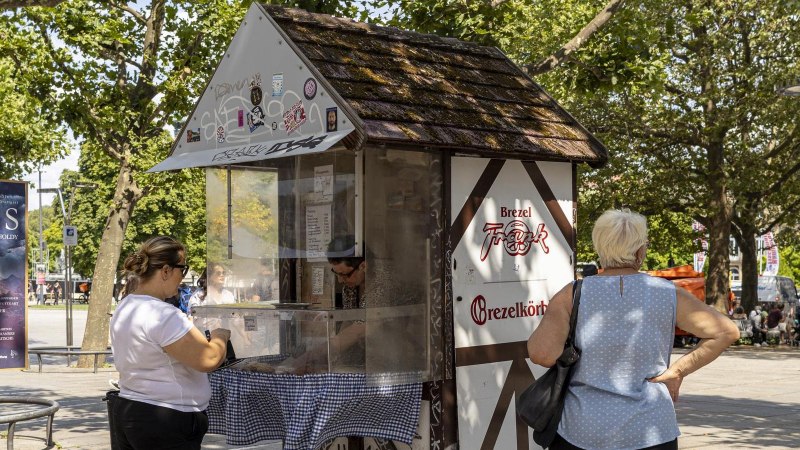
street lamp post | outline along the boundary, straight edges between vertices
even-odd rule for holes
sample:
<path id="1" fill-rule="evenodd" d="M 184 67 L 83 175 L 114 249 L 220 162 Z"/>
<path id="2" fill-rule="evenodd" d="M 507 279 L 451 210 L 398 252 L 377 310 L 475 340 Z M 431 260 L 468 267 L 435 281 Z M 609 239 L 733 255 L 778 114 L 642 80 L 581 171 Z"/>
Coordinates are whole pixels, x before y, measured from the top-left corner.
<path id="1" fill-rule="evenodd" d="M 37 304 L 44 304 L 44 287 L 39 285 L 39 268 L 44 265 L 44 252 L 43 225 L 42 210 L 43 212 L 42 203 L 42 195 L 41 189 L 38 190 L 39 198 L 39 214 L 38 212 L 39 220 L 39 264 L 37 264 L 35 274 L 37 278 L 36 291 L 37 289 Z M 39 183 L 37 187 L 41 188 L 42 180 L 41 163 L 39 169 Z"/>
<path id="2" fill-rule="evenodd" d="M 66 268 L 65 281 L 66 328 L 66 344 L 68 347 L 73 345 L 73 308 L 72 310 L 74 288 L 71 280 L 72 270 L 71 246 L 65 242 L 65 264 Z M 57 193 L 62 211 L 62 215 L 65 227 L 71 225 L 71 218 L 74 196 L 76 189 L 87 188 L 93 188 L 97 185 L 90 183 L 81 183 L 71 182 L 70 187 L 69 207 L 65 210 L 62 192 L 61 188 L 44 188 L 39 190 L 40 193 Z"/>

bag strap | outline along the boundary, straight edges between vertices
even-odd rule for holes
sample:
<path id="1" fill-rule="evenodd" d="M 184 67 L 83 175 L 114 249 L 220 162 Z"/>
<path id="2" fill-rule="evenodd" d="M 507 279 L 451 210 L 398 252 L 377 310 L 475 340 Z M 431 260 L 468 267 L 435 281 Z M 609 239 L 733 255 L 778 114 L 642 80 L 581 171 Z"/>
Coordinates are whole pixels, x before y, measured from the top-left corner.
<path id="1" fill-rule="evenodd" d="M 580 304 L 582 280 L 577 280 L 573 282 L 573 302 L 571 314 L 570 319 L 570 329 L 568 337 L 565 346 L 572 345 L 574 342 L 575 332 L 578 313 Z"/>

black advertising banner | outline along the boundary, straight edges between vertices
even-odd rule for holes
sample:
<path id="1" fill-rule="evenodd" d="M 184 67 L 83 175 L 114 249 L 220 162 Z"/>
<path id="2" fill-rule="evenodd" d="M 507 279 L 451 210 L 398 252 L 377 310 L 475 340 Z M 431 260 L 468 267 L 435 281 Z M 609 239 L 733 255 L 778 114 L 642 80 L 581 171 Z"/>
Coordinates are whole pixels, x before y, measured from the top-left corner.
<path id="1" fill-rule="evenodd" d="M 26 316 L 27 312 L 26 287 L 26 269 L 27 263 L 26 236 L 27 185 L 23 182 L 0 181 L 0 369 L 14 369 L 27 368 L 27 330 Z"/>

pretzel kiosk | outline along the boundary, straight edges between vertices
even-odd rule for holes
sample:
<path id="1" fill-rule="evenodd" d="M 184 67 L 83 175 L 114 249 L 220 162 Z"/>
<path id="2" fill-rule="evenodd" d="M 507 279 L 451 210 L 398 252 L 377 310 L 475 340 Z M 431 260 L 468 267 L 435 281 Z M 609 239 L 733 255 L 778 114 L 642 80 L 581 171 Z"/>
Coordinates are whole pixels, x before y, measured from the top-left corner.
<path id="1" fill-rule="evenodd" d="M 544 370 L 527 360 L 526 341 L 547 308 L 548 299 L 575 276 L 576 164 L 604 164 L 607 150 L 498 49 L 292 9 L 253 3 L 166 159 L 150 171 L 206 168 L 207 259 L 224 264 L 228 272 L 225 288 L 233 292 L 238 303 L 194 308 L 197 327 L 229 327 L 239 363 L 211 374 L 210 432 L 226 434 L 229 444 L 242 445 L 282 438 L 285 448 L 381 448 L 380 439 L 392 439 L 398 448 L 430 449 L 535 448 L 529 429 L 515 417 L 515 397 Z M 332 273 L 331 258 L 365 262 L 356 300 L 359 307 L 345 308 L 353 293 L 346 281 L 358 274 Z M 273 297 L 253 302 L 252 289 L 267 276 L 274 277 Z"/>

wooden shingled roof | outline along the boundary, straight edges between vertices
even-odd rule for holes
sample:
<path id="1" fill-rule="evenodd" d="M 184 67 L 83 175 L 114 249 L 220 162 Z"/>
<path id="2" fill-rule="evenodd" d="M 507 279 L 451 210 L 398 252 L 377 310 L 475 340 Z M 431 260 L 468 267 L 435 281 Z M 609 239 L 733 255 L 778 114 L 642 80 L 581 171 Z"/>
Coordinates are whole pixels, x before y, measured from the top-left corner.
<path id="1" fill-rule="evenodd" d="M 454 39 L 412 32 L 271 5 L 262 5 L 285 34 L 361 119 L 364 138 L 369 143 L 452 149 L 458 151 L 536 159 L 585 161 L 593 165 L 603 165 L 608 157 L 606 148 L 499 50 Z"/>

